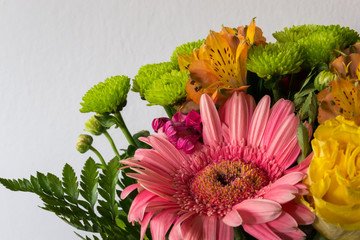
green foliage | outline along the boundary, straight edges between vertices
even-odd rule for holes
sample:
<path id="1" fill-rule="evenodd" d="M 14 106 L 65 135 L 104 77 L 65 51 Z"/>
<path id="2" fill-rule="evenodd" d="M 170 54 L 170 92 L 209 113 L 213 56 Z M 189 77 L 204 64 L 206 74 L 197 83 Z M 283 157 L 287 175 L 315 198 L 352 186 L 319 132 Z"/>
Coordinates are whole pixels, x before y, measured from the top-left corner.
<path id="1" fill-rule="evenodd" d="M 192 53 L 194 49 L 199 48 L 205 41 L 205 39 L 200 40 L 186 43 L 181 45 L 177 47 L 176 48 L 173 53 L 171 57 L 171 61 L 173 64 L 178 66 L 178 54 L 190 54 Z"/>
<path id="2" fill-rule="evenodd" d="M 130 88 L 130 79 L 125 76 L 115 76 L 105 80 L 104 82 L 101 82 L 96 85 L 87 92 L 82 99 L 84 103 L 81 103 L 82 107 L 79 111 L 83 113 L 90 112 L 94 112 L 99 114 L 108 113 L 114 113 L 121 110 L 126 104 L 126 100 L 128 92 Z"/>
<path id="3" fill-rule="evenodd" d="M 132 91 L 137 92 L 139 92 L 142 99 L 145 99 L 145 94 L 147 90 L 152 83 L 160 78 L 163 74 L 168 73 L 177 68 L 172 62 L 162 62 L 164 63 L 149 64 L 142 66 L 139 70 L 133 81 L 133 84 Z"/>
<path id="4" fill-rule="evenodd" d="M 70 165 L 66 164 L 63 169 L 61 181 L 57 176 L 50 173 L 47 174 L 37 173 L 36 177 L 31 176 L 30 180 L 24 179 L 13 180 L 0 178 L 0 183 L 10 190 L 15 191 L 31 192 L 36 194 L 40 197 L 44 204 L 43 209 L 53 212 L 60 218 L 77 229 L 89 232 L 99 233 L 102 239 L 106 240 L 129 239 L 139 239 L 140 235 L 140 226 L 133 226 L 127 220 L 127 213 L 131 203 L 131 199 L 127 199 L 120 201 L 120 195 L 121 191 L 117 189 L 117 186 L 127 186 L 128 178 L 124 176 L 122 177 L 123 183 L 119 181 L 119 159 L 115 158 L 107 164 L 102 171 L 91 157 L 86 162 L 82 170 L 79 183 L 74 170 Z M 93 238 L 87 237 L 83 237 L 77 234 L 80 238 L 88 240 Z M 96 236 L 93 236 L 94 240 L 100 239 Z"/>
<path id="5" fill-rule="evenodd" d="M 274 76 L 286 75 L 287 74 L 296 73 L 300 71 L 300 66 L 303 62 L 303 52 L 299 45 L 295 43 L 290 42 L 286 43 L 269 43 L 266 47 L 260 46 L 255 46 L 251 48 L 248 54 L 248 59 L 246 63 L 246 68 L 250 71 L 256 73 L 259 77 L 268 79 Z"/>
<path id="6" fill-rule="evenodd" d="M 170 73 L 166 73 L 162 75 L 159 79 L 155 81 L 150 85 L 145 94 L 145 97 L 149 104 L 150 105 L 172 106 L 180 103 L 185 100 L 187 94 L 185 88 L 186 83 L 188 78 L 188 73 L 185 71 L 175 71 L 175 70 Z"/>
<path id="7" fill-rule="evenodd" d="M 298 141 L 301 151 L 301 156 L 297 163 L 299 163 L 304 160 L 311 151 L 311 148 L 309 142 L 309 134 L 306 125 L 302 122 L 301 121 L 297 129 L 297 137 Z"/>

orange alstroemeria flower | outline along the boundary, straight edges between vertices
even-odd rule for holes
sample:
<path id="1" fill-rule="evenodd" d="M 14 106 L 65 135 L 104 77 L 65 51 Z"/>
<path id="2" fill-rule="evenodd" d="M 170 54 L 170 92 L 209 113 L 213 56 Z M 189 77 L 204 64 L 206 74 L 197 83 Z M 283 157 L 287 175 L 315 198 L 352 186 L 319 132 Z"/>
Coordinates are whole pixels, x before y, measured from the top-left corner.
<path id="1" fill-rule="evenodd" d="M 346 120 L 354 120 L 360 126 L 360 85 L 359 87 L 360 79 L 360 42 L 352 46 L 353 50 L 351 54 L 349 49 L 345 50 L 349 55 L 337 57 L 329 66 L 331 71 L 339 76 L 339 80 L 334 80 L 329 83 L 329 87 L 321 91 L 317 96 L 318 101 L 320 102 L 318 120 L 320 124 L 324 123 L 328 119 L 334 118 L 338 115 L 343 115 Z"/>
<path id="2" fill-rule="evenodd" d="M 179 61 L 180 68 L 189 70 L 190 74 L 186 87 L 189 102 L 191 100 L 199 104 L 201 95 L 205 93 L 211 96 L 214 102 L 219 104 L 229 97 L 235 91 L 240 90 L 244 90 L 249 86 L 246 86 L 246 79 L 247 71 L 245 67 L 245 63 L 248 51 L 252 44 L 266 44 L 266 40 L 262 35 L 261 29 L 255 26 L 255 22 L 253 18 L 249 26 L 245 27 L 241 26 L 236 29 L 225 27 L 219 33 L 212 31 L 208 35 L 204 44 L 190 55 L 179 55 Z"/>

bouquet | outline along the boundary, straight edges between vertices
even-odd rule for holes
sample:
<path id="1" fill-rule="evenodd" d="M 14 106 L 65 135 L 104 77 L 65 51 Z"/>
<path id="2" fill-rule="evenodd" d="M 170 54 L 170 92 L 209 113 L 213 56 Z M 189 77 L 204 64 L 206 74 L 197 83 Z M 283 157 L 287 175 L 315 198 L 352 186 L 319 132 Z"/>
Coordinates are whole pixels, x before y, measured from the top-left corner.
<path id="1" fill-rule="evenodd" d="M 253 18 L 249 25 L 236 28 L 222 27 L 219 33 L 211 30 L 207 38 L 177 46 L 169 61 L 142 66 L 133 80 L 131 90 L 139 93 L 140 97 L 151 105 L 163 106 L 168 116 L 160 116 L 152 121 L 153 134 L 146 130 L 131 135 L 120 113 L 127 103 L 127 95 L 130 89 L 130 78 L 123 76 L 111 77 L 91 88 L 82 99 L 80 112 L 94 114 L 85 124 L 86 134 L 81 134 L 76 144 L 77 150 L 84 155 L 90 150 L 96 158 L 88 157 L 79 177 L 71 166 L 66 163 L 61 178 L 51 174 L 38 173 L 28 179 L 0 179 L 0 183 L 10 190 L 36 193 L 43 202 L 42 208 L 53 213 L 77 229 L 89 232 L 88 236 L 76 233 L 82 239 L 234 239 L 360 239 L 360 41 L 359 34 L 354 30 L 336 25 L 305 25 L 289 27 L 274 33 L 275 43 L 268 43 Z M 105 135 L 114 153 L 113 159 L 104 159 L 93 143 L 93 136 Z M 127 149 L 118 149 L 108 131 L 112 127 L 120 129 L 130 144 Z"/>

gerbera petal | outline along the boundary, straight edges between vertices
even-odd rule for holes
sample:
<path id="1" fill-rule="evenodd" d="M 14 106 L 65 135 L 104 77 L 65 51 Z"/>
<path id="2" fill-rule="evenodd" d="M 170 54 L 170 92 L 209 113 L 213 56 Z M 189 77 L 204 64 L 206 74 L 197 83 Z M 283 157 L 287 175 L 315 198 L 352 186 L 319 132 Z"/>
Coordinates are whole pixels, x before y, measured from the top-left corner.
<path id="1" fill-rule="evenodd" d="M 262 199 L 247 199 L 238 204 L 232 207 L 235 209 L 239 212 L 244 224 L 256 224 L 268 222 L 273 220 L 277 218 L 281 213 L 282 212 L 280 204 L 273 201 Z"/>
<path id="2" fill-rule="evenodd" d="M 277 233 L 278 236 L 282 238 L 280 239 L 284 239 L 299 240 L 303 240 L 306 236 L 306 234 L 299 229 L 295 229 L 297 230 L 290 232 L 286 232 L 282 233 L 282 232 Z"/>
<path id="3" fill-rule="evenodd" d="M 231 240 L 234 239 L 234 232 L 233 227 L 231 227 L 221 221 L 218 221 L 217 239 Z"/>
<path id="4" fill-rule="evenodd" d="M 149 223 L 151 219 L 155 212 L 156 211 L 151 211 L 153 212 L 149 212 L 145 213 L 143 220 L 141 222 L 141 233 L 140 231 L 141 235 L 140 240 L 143 240 L 144 237 Z"/>
<path id="5" fill-rule="evenodd" d="M 313 157 L 313 152 L 307 156 L 302 162 L 294 167 L 289 169 L 285 171 L 285 175 L 286 174 L 294 172 L 301 172 L 305 174 L 307 171 L 311 161 Z"/>
<path id="6" fill-rule="evenodd" d="M 287 203 L 282 206 L 283 210 L 284 211 L 288 213 L 296 220 L 299 225 L 308 225 L 313 223 L 315 219 L 315 214 L 312 212 L 311 212 L 309 208 L 299 203 L 292 202 L 288 202 L 290 203 Z"/>
<path id="7" fill-rule="evenodd" d="M 200 215 L 193 215 L 184 221 L 181 226 L 181 231 L 184 238 L 184 240 L 189 240 L 204 239 L 204 234 L 203 223 L 204 225 L 203 217 Z"/>
<path id="8" fill-rule="evenodd" d="M 140 187 L 140 184 L 136 183 L 138 184 L 133 184 L 127 187 L 123 190 L 122 191 L 120 197 L 121 199 L 125 199 L 130 193 L 139 187 Z"/>
<path id="9" fill-rule="evenodd" d="M 209 216 L 211 217 L 204 217 L 203 227 L 204 229 L 204 239 L 207 240 L 217 240 L 217 224 L 218 220 L 217 217 L 213 216 Z"/>
<path id="10" fill-rule="evenodd" d="M 169 236 L 169 240 L 178 240 L 183 239 L 183 237 L 181 229 L 181 224 L 186 220 L 195 214 L 194 212 L 187 212 L 179 217 L 176 221 L 170 232 Z"/>
<path id="11" fill-rule="evenodd" d="M 239 213 L 236 209 L 231 210 L 233 211 L 228 212 L 222 220 L 223 222 L 229 226 L 234 227 L 240 226 L 242 223 L 242 219 Z"/>
<path id="12" fill-rule="evenodd" d="M 176 209 L 168 209 L 161 212 L 154 217 L 151 222 L 150 225 L 151 234 L 154 240 L 161 240 L 165 239 L 165 236 L 170 227 L 171 226 L 178 215 L 177 214 L 178 210 Z"/>
<path id="13" fill-rule="evenodd" d="M 170 164 L 176 168 L 184 163 L 188 162 L 188 159 L 185 158 L 185 155 L 180 154 L 178 149 L 171 143 L 165 139 L 155 136 L 151 136 L 149 137 L 148 137 L 150 141 L 150 145 L 161 155 L 167 160 L 168 164 Z"/>
<path id="14" fill-rule="evenodd" d="M 215 145 L 219 144 L 222 140 L 222 131 L 220 119 L 216 108 L 213 102 L 210 97 L 206 94 L 203 94 L 200 101 L 200 107 L 201 117 L 203 125 L 203 139 L 205 144 L 214 146 Z"/>
<path id="15" fill-rule="evenodd" d="M 292 232 L 297 230 L 297 227 L 298 225 L 294 218 L 289 214 L 285 212 L 282 212 L 282 213 L 279 217 L 274 220 L 270 222 L 266 223 L 271 229 L 277 232 Z"/>
<path id="16" fill-rule="evenodd" d="M 288 174 L 287 174 L 283 176 L 277 180 L 272 184 L 272 188 L 273 187 L 280 185 L 294 185 L 301 181 L 304 178 L 305 174 L 300 172 L 293 172 Z"/>
<path id="17" fill-rule="evenodd" d="M 267 146 L 269 145 L 271 139 L 274 134 L 283 123 L 283 122 L 289 115 L 290 114 L 294 112 L 294 104 L 290 101 L 282 99 L 279 99 L 274 105 L 271 109 L 270 112 L 270 116 L 266 128 L 262 142 L 262 145 Z"/>
<path id="18" fill-rule="evenodd" d="M 252 119 L 252 116 L 254 111 L 256 107 L 256 103 L 254 98 L 251 95 L 247 94 L 246 93 L 246 98 L 248 107 L 248 111 L 249 115 L 248 118 L 251 119 Z"/>
<path id="19" fill-rule="evenodd" d="M 151 166 L 155 169 L 159 169 L 164 171 L 165 172 L 170 173 L 174 173 L 175 168 L 170 164 L 166 164 L 169 162 L 164 158 L 156 151 L 152 149 L 137 149 L 135 153 L 134 158 L 146 163 Z"/>
<path id="20" fill-rule="evenodd" d="M 293 114 L 286 118 L 285 120 L 272 137 L 269 144 L 267 151 L 268 155 L 276 155 L 280 149 L 282 149 L 283 146 L 288 143 L 289 139 L 291 139 L 297 132 L 297 127 L 299 123 L 299 117 Z"/>
<path id="21" fill-rule="evenodd" d="M 254 112 L 249 126 L 248 139 L 250 145 L 254 147 L 260 146 L 259 145 L 263 136 L 269 116 L 271 99 L 267 94 L 266 96 L 265 96 L 261 99 L 256 108 Z"/>
<path id="22" fill-rule="evenodd" d="M 295 134 L 292 139 L 279 151 L 275 158 L 275 159 L 277 163 L 282 169 L 286 169 L 293 164 L 296 160 L 300 152 L 300 148 L 298 142 L 297 137 Z"/>
<path id="23" fill-rule="evenodd" d="M 235 92 L 232 96 L 230 100 L 230 106 L 227 110 L 229 113 L 229 130 L 231 142 L 233 144 L 238 144 L 243 139 L 247 139 L 248 127 L 249 122 L 248 113 L 248 108 L 247 103 L 244 92 L 240 92 L 240 93 Z"/>
<path id="24" fill-rule="evenodd" d="M 270 190 L 263 195 L 264 198 L 270 200 L 283 204 L 290 201 L 295 198 L 295 194 L 299 193 L 298 192 L 298 190 L 295 186 L 289 185 L 276 185 L 275 187 L 271 187 Z"/>
<path id="25" fill-rule="evenodd" d="M 147 190 L 143 190 L 135 197 L 130 208 L 128 215 L 128 220 L 129 222 L 136 221 L 140 222 L 143 219 L 145 211 L 147 205 L 151 200 L 157 196 Z"/>
<path id="26" fill-rule="evenodd" d="M 256 224 L 252 225 L 244 224 L 242 225 L 245 231 L 250 234 L 256 238 L 260 240 L 281 240 L 281 238 L 274 233 L 266 224 Z"/>

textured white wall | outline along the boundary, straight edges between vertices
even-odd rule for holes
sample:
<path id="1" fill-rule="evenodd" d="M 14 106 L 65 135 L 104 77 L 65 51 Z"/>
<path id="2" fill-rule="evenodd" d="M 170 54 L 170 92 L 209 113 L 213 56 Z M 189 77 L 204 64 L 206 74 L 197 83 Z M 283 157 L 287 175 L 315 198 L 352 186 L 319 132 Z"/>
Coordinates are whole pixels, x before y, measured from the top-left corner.
<path id="1" fill-rule="evenodd" d="M 257 0 L 198 1 L 190 0 L 173 1 L 167 0 L 109 0 L 105 1 L 83 0 L 0 0 L 0 154 L 0 177 L 11 178 L 21 178 L 28 177 L 37 171 L 54 173 L 60 175 L 64 164 L 69 163 L 79 172 L 82 165 L 89 154 L 81 155 L 75 150 L 75 143 L 84 126 L 84 123 L 92 114 L 80 114 L 78 110 L 82 96 L 90 87 L 110 76 L 123 74 L 134 78 L 139 67 L 143 64 L 167 61 L 175 47 L 183 43 L 205 37 L 210 29 L 220 30 L 221 24 L 234 27 L 247 24 L 255 16 L 267 39 L 273 41 L 271 33 L 284 27 L 308 23 L 319 24 L 339 24 L 360 31 L 358 0 L 327 1 Z M 0 186 L 0 239 L 8 240 L 37 239 L 78 239 L 73 233 L 74 229 L 58 219 L 53 214 L 40 209 L 41 202 L 34 194 L 11 192 Z M 128 105 L 123 112 L 132 132 L 151 128 L 151 119 L 165 114 L 160 107 L 145 107 L 146 103 L 138 98 L 138 94 L 130 93 Z M 95 139 L 95 146 L 103 152 L 106 157 L 112 157 L 112 152 L 104 138 Z M 125 140 L 119 131 L 113 131 L 113 135 L 119 148 L 125 147 Z"/>

